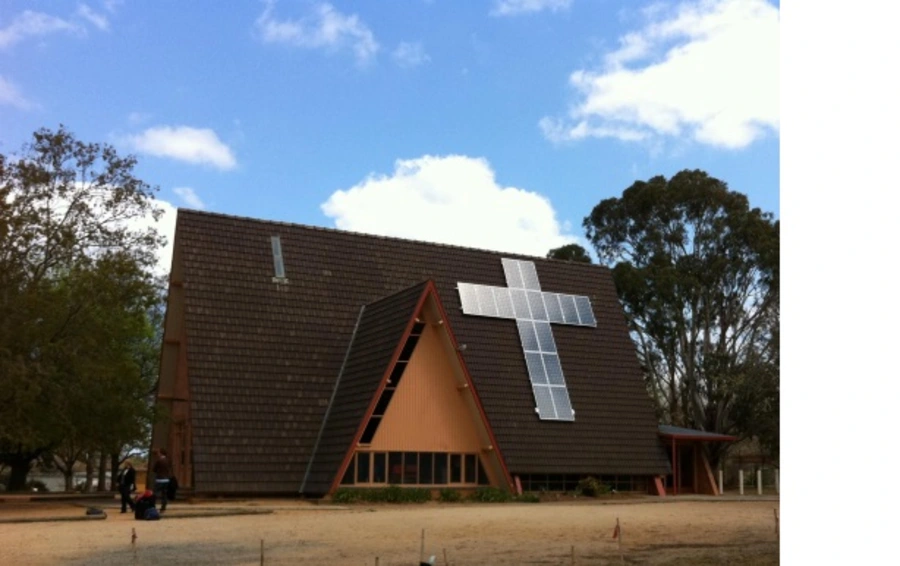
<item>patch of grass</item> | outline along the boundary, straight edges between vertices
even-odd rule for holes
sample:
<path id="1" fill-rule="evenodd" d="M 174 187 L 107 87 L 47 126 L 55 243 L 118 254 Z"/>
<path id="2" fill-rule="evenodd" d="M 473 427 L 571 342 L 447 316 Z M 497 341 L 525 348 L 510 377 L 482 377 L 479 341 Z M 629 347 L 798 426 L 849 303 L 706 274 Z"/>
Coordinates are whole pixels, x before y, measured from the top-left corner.
<path id="1" fill-rule="evenodd" d="M 516 501 L 520 502 L 529 503 L 538 503 L 541 501 L 539 495 L 533 492 L 523 492 L 522 495 L 516 496 Z"/>
<path id="2" fill-rule="evenodd" d="M 610 486 L 606 485 L 596 478 L 591 476 L 580 479 L 578 486 L 578 491 L 585 496 L 595 497 L 608 494 L 611 490 Z"/>

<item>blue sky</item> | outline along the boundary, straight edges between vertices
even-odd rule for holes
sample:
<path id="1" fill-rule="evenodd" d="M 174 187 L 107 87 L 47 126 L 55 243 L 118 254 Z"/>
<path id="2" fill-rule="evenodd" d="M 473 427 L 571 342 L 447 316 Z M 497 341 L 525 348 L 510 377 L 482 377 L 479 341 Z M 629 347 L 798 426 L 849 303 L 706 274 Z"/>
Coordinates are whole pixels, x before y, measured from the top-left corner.
<path id="1" fill-rule="evenodd" d="M 760 0 L 657 2 L 582 0 L 532 0 L 365 2 L 297 0 L 233 2 L 46 1 L 13 0 L 0 3 L 0 152 L 14 153 L 35 129 L 63 124 L 82 140 L 108 142 L 139 157 L 138 175 L 160 189 L 158 196 L 167 210 L 182 207 L 538 255 L 569 241 L 583 241 L 582 220 L 601 199 L 617 196 L 635 180 L 700 167 L 749 196 L 751 205 L 779 214 L 778 4 Z"/>

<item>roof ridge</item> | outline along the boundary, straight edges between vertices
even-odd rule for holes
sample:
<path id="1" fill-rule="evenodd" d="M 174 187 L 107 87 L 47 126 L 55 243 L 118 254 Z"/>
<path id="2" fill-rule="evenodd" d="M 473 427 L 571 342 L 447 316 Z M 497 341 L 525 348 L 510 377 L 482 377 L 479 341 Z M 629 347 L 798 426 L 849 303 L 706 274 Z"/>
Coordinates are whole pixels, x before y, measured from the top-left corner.
<path id="1" fill-rule="evenodd" d="M 249 221 L 272 225 L 279 225 L 294 228 L 299 228 L 368 238 L 401 242 L 422 244 L 457 250 L 483 252 L 495 254 L 505 254 L 511 258 L 526 258 L 530 260 L 536 259 L 556 263 L 563 263 L 571 265 L 581 265 L 596 268 L 608 269 L 608 267 L 600 264 L 592 264 L 549 258 L 499 250 L 473 247 L 392 236 L 387 236 L 356 231 L 275 220 L 268 220 L 246 216 L 241 216 L 223 213 L 183 208 L 178 207 L 177 214 L 186 214 L 215 217 L 236 220 Z"/>

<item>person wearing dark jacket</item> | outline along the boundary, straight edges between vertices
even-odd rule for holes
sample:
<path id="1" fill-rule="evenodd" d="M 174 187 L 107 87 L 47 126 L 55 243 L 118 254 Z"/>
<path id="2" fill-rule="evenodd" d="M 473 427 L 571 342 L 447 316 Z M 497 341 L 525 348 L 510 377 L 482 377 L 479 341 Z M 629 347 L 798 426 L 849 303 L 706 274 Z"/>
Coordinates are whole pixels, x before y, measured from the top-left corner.
<path id="1" fill-rule="evenodd" d="M 130 461 L 126 460 L 123 464 L 123 469 L 119 472 L 117 481 L 121 502 L 121 513 L 126 513 L 126 507 L 134 511 L 134 503 L 131 497 L 131 493 L 135 491 L 135 471 Z"/>
<path id="2" fill-rule="evenodd" d="M 156 498 L 160 503 L 160 512 L 165 512 L 167 504 L 167 495 L 171 470 L 166 450 L 161 448 L 156 451 L 156 458 L 152 469 L 154 476 L 154 494 Z"/>

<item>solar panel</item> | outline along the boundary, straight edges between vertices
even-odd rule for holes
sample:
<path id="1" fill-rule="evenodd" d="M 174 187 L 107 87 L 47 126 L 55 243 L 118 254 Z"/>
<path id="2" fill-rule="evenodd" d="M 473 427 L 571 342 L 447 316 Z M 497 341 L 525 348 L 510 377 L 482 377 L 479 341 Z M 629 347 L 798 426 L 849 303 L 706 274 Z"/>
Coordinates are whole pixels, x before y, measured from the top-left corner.
<path id="1" fill-rule="evenodd" d="M 555 385 L 565 386 L 565 381 L 557 353 L 545 353 L 545 354 L 541 354 L 543 361 L 547 380 L 550 384 Z"/>
<path id="2" fill-rule="evenodd" d="M 509 288 L 524 288 L 520 271 L 517 260 L 505 259 L 501 260 L 503 266 L 505 277 Z"/>
<path id="3" fill-rule="evenodd" d="M 532 351 L 539 352 L 540 350 L 533 322 L 529 320 L 517 320 L 517 323 L 520 337 L 523 350 L 527 352 Z"/>
<path id="4" fill-rule="evenodd" d="M 541 352 L 556 352 L 556 347 L 551 328 L 549 322 L 535 321 L 534 324 L 538 342 Z"/>
<path id="5" fill-rule="evenodd" d="M 560 323 L 564 322 L 558 294 L 554 293 L 547 293 L 543 293 L 543 297 L 546 309 L 550 322 Z"/>
<path id="6" fill-rule="evenodd" d="M 544 366 L 542 362 L 542 356 L 540 353 L 532 352 L 526 352 L 525 354 L 526 364 L 532 384 L 547 384 L 548 380 Z"/>
<path id="7" fill-rule="evenodd" d="M 536 320 L 548 320 L 547 314 L 544 306 L 544 302 L 542 297 L 542 293 L 538 291 L 527 291 L 528 302 L 531 309 L 532 318 Z"/>
<path id="8" fill-rule="evenodd" d="M 526 293 L 523 289 L 510 289 L 510 292 L 514 308 L 516 319 L 531 319 L 531 315 Z"/>
<path id="9" fill-rule="evenodd" d="M 565 323 L 578 325 L 580 322 L 577 313 L 574 297 L 571 295 L 566 295 L 560 294 L 559 298 Z"/>
<path id="10" fill-rule="evenodd" d="M 582 296 L 578 296 L 574 298 L 581 325 L 596 326 L 596 322 L 594 318 L 589 298 Z"/>
<path id="11" fill-rule="evenodd" d="M 540 286 L 535 267 L 533 262 L 519 261 L 518 263 L 522 276 L 523 285 L 526 289 L 540 291 Z"/>
<path id="12" fill-rule="evenodd" d="M 539 417 L 543 420 L 557 420 L 557 416 L 554 402 L 550 387 L 543 385 L 533 385 L 532 389 L 535 399 L 536 407 Z"/>
<path id="13" fill-rule="evenodd" d="M 564 387 L 549 387 L 552 394 L 557 419 L 573 421 L 574 419 L 574 411 L 572 407 L 567 389 Z"/>
<path id="14" fill-rule="evenodd" d="M 504 288 L 494 287 L 493 290 L 498 309 L 498 316 L 505 318 L 516 318 L 511 296 L 510 295 L 510 289 Z"/>
<path id="15" fill-rule="evenodd" d="M 574 415 L 552 329 L 551 323 L 585 326 L 596 326 L 589 297 L 547 292 L 541 291 L 534 263 L 503 258 L 502 264 L 508 287 L 502 287 L 464 283 L 458 284 L 462 309 L 464 314 L 512 319 L 516 322 L 527 370 L 534 394 L 537 414 L 541 420 L 574 421 Z"/>
<path id="16" fill-rule="evenodd" d="M 498 312 L 492 289 L 488 286 L 478 285 L 476 289 L 480 311 L 483 316 L 488 316 L 497 317 Z"/>
<path id="17" fill-rule="evenodd" d="M 462 309 L 465 314 L 472 314 L 476 315 L 481 314 L 478 305 L 477 296 L 474 285 L 466 283 L 459 283 L 458 286 Z"/>

